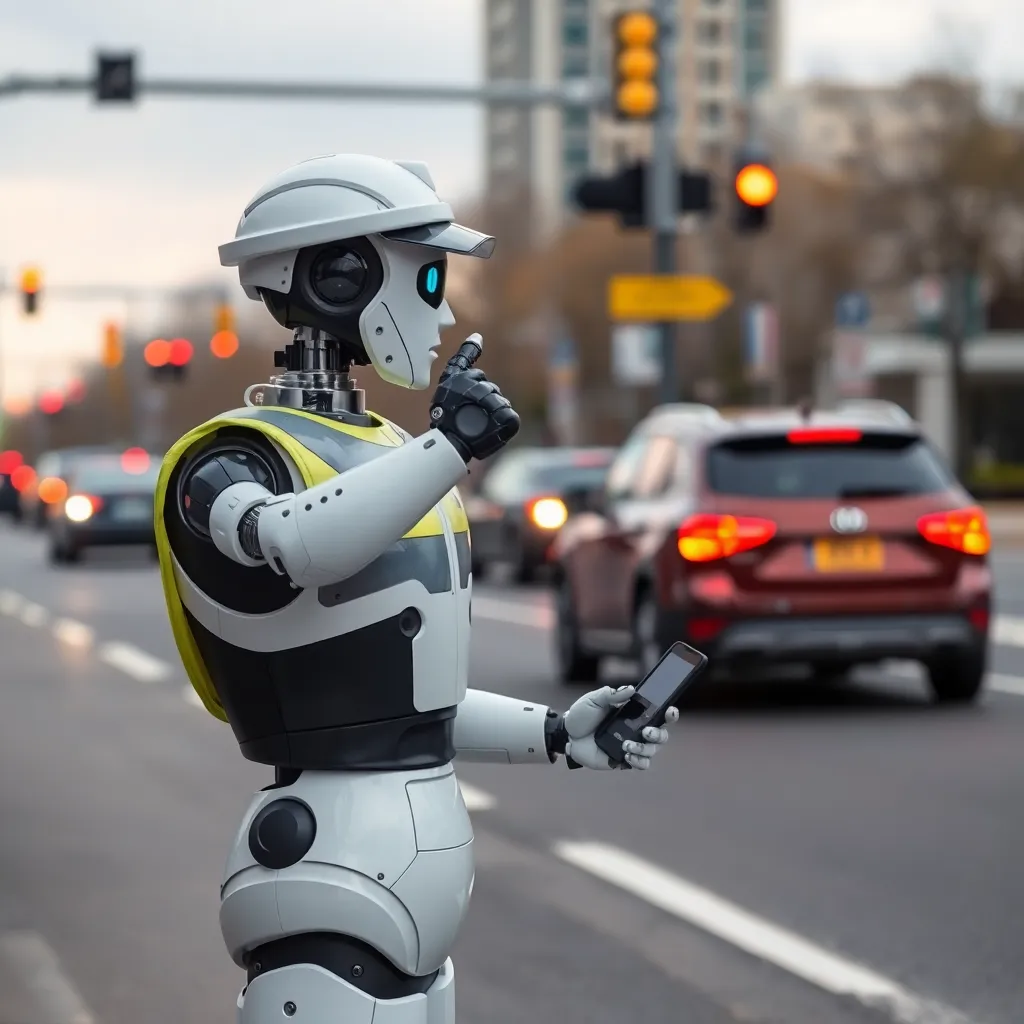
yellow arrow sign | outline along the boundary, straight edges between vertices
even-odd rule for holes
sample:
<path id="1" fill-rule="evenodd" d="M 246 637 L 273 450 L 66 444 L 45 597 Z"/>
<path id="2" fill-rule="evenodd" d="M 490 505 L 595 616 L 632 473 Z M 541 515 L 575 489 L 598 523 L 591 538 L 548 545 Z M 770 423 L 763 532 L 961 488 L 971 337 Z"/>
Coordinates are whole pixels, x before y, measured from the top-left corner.
<path id="1" fill-rule="evenodd" d="M 609 279 L 608 298 L 608 313 L 613 321 L 626 322 L 702 321 L 714 318 L 731 303 L 733 296 L 727 288 L 714 278 L 697 276 L 655 275 L 628 276 L 620 275 Z"/>

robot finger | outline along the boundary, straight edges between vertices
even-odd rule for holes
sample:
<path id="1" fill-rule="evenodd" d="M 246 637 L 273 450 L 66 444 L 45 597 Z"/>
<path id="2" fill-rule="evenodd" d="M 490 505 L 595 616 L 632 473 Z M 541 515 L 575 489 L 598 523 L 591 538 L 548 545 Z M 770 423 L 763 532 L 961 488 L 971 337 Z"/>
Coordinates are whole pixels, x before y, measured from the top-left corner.
<path id="1" fill-rule="evenodd" d="M 630 767 L 639 770 L 644 770 L 650 767 L 650 757 L 633 754 L 626 754 L 626 761 Z"/>
<path id="2" fill-rule="evenodd" d="M 666 724 L 672 724 L 678 721 L 680 716 L 678 708 L 674 706 L 670 706 L 667 710 L 665 716 L 665 720 Z"/>
<path id="3" fill-rule="evenodd" d="M 654 745 L 659 745 L 667 743 L 669 739 L 669 735 L 668 730 L 652 726 L 645 728 L 642 732 L 643 739 Z"/>
<path id="4" fill-rule="evenodd" d="M 623 745 L 624 753 L 638 755 L 644 757 L 651 757 L 657 752 L 659 744 L 657 742 L 645 743 L 641 743 L 633 741 L 626 741 Z"/>

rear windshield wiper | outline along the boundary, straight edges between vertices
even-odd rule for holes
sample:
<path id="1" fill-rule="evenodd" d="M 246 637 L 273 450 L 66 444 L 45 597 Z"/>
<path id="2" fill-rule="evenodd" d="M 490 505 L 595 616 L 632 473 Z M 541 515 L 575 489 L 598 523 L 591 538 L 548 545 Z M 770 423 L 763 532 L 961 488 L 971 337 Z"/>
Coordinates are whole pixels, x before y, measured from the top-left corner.
<path id="1" fill-rule="evenodd" d="M 837 499 L 900 497 L 907 496 L 914 493 L 903 488 L 893 487 L 854 487 L 838 490 Z"/>

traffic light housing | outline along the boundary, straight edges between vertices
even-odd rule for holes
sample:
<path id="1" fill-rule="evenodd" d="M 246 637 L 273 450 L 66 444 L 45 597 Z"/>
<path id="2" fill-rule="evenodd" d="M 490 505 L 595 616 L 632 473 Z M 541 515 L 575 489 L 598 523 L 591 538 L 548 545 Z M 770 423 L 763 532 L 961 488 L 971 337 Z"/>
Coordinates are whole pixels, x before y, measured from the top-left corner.
<path id="1" fill-rule="evenodd" d="M 647 201 L 649 166 L 641 162 L 630 166 L 610 177 L 590 177 L 582 179 L 574 191 L 575 202 L 583 210 L 589 212 L 612 212 L 617 214 L 624 228 L 643 228 L 649 224 Z M 702 172 L 681 171 L 678 176 L 677 210 L 681 213 L 709 213 L 713 208 L 713 193 L 710 175 Z"/>
<path id="2" fill-rule="evenodd" d="M 134 101 L 136 92 L 135 69 L 135 59 L 132 53 L 99 53 L 96 59 L 96 69 L 94 85 L 96 102 L 114 102 L 129 103 Z"/>
<path id="3" fill-rule="evenodd" d="M 113 369 L 120 365 L 123 360 L 123 342 L 120 327 L 114 323 L 108 323 L 104 329 L 104 337 L 101 361 L 104 368 Z"/>
<path id="4" fill-rule="evenodd" d="M 656 16 L 648 10 L 635 10 L 619 14 L 613 21 L 613 102 L 615 118 L 621 121 L 649 121 L 656 115 L 659 104 L 659 93 L 657 77 L 659 62 L 660 27 Z"/>
<path id="5" fill-rule="evenodd" d="M 27 267 L 22 272 L 20 279 L 19 286 L 22 297 L 23 310 L 26 315 L 35 315 L 38 311 L 38 300 L 42 282 L 41 272 L 36 267 Z"/>
<path id="6" fill-rule="evenodd" d="M 734 162 L 733 188 L 735 196 L 735 229 L 742 234 L 753 234 L 764 230 L 769 226 L 771 208 L 778 192 L 778 181 L 775 173 L 766 158 L 750 153 L 739 153 Z"/>
<path id="7" fill-rule="evenodd" d="M 144 358 L 153 377 L 159 381 L 180 381 L 185 378 L 188 366 L 194 353 L 193 343 L 184 338 L 177 338 L 172 340 L 156 339 L 145 345 Z"/>

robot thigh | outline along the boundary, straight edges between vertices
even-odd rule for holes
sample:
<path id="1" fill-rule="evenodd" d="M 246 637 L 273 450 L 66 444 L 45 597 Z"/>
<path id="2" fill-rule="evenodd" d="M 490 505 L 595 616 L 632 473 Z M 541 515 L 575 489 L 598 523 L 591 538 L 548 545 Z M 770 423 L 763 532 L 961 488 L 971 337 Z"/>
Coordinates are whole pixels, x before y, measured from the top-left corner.
<path id="1" fill-rule="evenodd" d="M 379 998 L 366 986 L 359 988 L 352 982 L 365 978 L 347 980 L 318 965 L 299 964 L 270 971 L 255 978 L 239 996 L 237 1024 L 286 1024 L 289 1020 L 301 1024 L 455 1024 L 453 963 L 448 959 L 440 968 L 433 982 L 426 991 L 391 999 Z M 379 992 L 388 989 L 378 981 L 373 987 Z"/>

